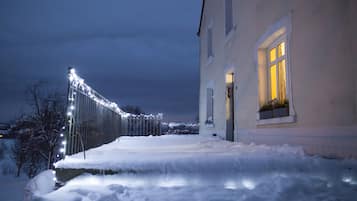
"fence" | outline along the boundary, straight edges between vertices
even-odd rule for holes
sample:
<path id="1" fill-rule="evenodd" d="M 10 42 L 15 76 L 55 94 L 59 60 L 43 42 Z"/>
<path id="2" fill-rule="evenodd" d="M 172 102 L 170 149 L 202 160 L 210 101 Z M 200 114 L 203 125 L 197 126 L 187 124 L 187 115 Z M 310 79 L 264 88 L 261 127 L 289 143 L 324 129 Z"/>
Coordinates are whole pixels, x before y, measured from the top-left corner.
<path id="1" fill-rule="evenodd" d="M 162 114 L 154 115 L 136 115 L 124 112 L 118 106 L 101 95 L 85 83 L 83 79 L 78 76 L 73 68 L 70 68 L 68 78 L 69 78 L 68 91 L 67 116 L 68 123 L 66 127 L 66 136 L 61 151 L 63 155 L 71 155 L 82 151 L 85 159 L 85 150 L 99 146 L 112 141 L 121 136 L 134 136 L 157 135 L 161 135 L 161 126 Z"/>

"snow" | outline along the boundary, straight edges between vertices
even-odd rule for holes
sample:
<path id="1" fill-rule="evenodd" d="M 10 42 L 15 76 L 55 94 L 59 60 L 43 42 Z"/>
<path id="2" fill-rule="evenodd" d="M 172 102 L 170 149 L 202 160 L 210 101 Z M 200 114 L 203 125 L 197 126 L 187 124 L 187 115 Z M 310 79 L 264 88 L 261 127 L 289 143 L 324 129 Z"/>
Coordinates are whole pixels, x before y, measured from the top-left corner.
<path id="1" fill-rule="evenodd" d="M 6 140 L 2 139 L 1 141 L 0 139 L 0 148 L 2 152 L 0 159 L 0 200 L 13 201 L 19 201 L 23 200 L 24 196 L 24 188 L 28 180 L 29 179 L 25 176 L 17 177 L 14 176 L 16 172 L 16 165 L 12 157 L 11 153 L 11 149 L 13 145 L 13 140 Z"/>
<path id="2" fill-rule="evenodd" d="M 123 201 L 136 200 L 154 201 L 168 200 L 288 200 L 357 200 L 357 160 L 333 160 L 305 155 L 300 147 L 281 146 L 247 145 L 224 141 L 217 138 L 207 138 L 200 136 L 190 136 L 130 137 L 122 137 L 118 140 L 109 144 L 87 151 L 87 159 L 83 161 L 82 154 L 76 154 L 56 163 L 57 168 L 92 168 L 120 170 L 125 173 L 114 175 L 96 175 L 84 174 L 71 180 L 64 187 L 40 197 L 45 200 L 119 200 Z"/>
<path id="3" fill-rule="evenodd" d="M 195 135 L 189 136 L 166 135 L 157 137 L 122 137 L 114 142 L 104 145 L 98 148 L 91 149 L 86 152 L 86 160 L 83 160 L 83 153 L 79 153 L 71 156 L 67 156 L 65 160 L 61 160 L 55 164 L 56 168 L 69 168 L 108 169 L 121 171 L 152 172 L 195 172 L 198 170 L 207 172 L 220 171 L 236 172 L 238 170 L 255 168 L 257 172 L 261 168 L 267 169 L 261 165 L 263 165 L 269 168 L 277 168 L 283 165 L 286 168 L 293 168 L 302 161 L 293 159 L 304 157 L 303 149 L 286 146 L 271 147 L 267 146 L 246 145 L 224 141 L 216 137 L 209 138 Z M 222 164 L 220 166 L 214 165 L 218 163 Z M 284 159 L 284 163 L 281 163 L 281 159 Z M 258 162 L 260 166 L 255 166 Z M 238 166 L 233 164 L 242 164 Z"/>
<path id="4" fill-rule="evenodd" d="M 24 188 L 28 180 L 27 176 L 16 177 L 14 176 L 16 172 L 16 164 L 12 158 L 12 154 L 11 150 L 14 143 L 14 140 L 4 139 L 0 139 L 0 150 L 2 153 L 0 159 L 0 200 L 9 201 L 20 201 L 24 199 Z"/>
<path id="5" fill-rule="evenodd" d="M 3 201 L 20 201 L 24 200 L 24 188 L 28 180 L 29 179 L 25 176 L 19 177 L 14 177 L 14 175 L 1 175 L 0 173 L 0 200 Z"/>
<path id="6" fill-rule="evenodd" d="M 2 139 L 0 141 L 0 175 L 5 175 L 14 174 L 16 169 L 16 165 L 14 161 L 13 160 L 11 153 L 12 153 L 11 150 L 14 143 L 14 140 Z"/>
<path id="7" fill-rule="evenodd" d="M 52 191 L 55 187 L 55 172 L 51 170 L 47 170 L 42 172 L 30 180 L 27 184 L 25 188 L 25 200 L 32 200 L 33 197 L 40 196 L 44 194 L 46 194 Z"/>

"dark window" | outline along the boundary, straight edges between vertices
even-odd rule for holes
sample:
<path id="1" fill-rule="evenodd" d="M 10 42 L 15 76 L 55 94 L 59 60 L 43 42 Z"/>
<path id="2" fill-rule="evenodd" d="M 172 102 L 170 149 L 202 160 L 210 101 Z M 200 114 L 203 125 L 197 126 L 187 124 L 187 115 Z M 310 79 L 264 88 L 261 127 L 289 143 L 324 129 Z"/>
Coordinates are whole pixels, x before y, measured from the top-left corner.
<path id="1" fill-rule="evenodd" d="M 233 15 L 232 4 L 232 0 L 225 0 L 225 31 L 226 35 L 230 33 L 230 32 L 233 28 Z"/>
<path id="2" fill-rule="evenodd" d="M 214 121 L 213 114 L 213 107 L 214 103 L 213 94 L 214 96 L 213 91 L 213 89 L 211 88 L 207 88 L 207 115 L 206 124 L 213 124 L 213 119 Z"/>
<path id="3" fill-rule="evenodd" d="M 212 28 L 208 28 L 207 33 L 207 55 L 208 57 L 212 57 L 213 55 L 213 50 L 212 39 L 213 41 L 212 34 Z"/>

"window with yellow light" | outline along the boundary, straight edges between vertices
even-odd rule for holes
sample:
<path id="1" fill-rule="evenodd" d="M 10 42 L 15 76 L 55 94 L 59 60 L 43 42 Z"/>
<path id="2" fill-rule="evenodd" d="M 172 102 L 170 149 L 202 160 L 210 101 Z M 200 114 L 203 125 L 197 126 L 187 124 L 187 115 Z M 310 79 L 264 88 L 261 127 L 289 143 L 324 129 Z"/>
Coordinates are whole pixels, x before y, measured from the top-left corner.
<path id="1" fill-rule="evenodd" d="M 275 100 L 279 102 L 279 103 L 283 103 L 287 101 L 286 86 L 286 48 L 285 41 L 283 41 L 269 48 L 268 55 L 268 66 L 269 90 L 269 100 L 273 101 Z"/>

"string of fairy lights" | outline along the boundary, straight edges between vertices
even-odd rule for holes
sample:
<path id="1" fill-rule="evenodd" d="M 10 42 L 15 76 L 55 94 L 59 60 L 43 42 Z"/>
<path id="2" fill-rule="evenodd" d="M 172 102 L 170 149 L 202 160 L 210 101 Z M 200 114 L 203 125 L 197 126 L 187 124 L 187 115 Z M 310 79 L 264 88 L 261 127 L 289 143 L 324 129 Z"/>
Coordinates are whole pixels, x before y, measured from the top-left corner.
<path id="1" fill-rule="evenodd" d="M 88 85 L 84 81 L 84 79 L 77 75 L 75 68 L 69 68 L 68 78 L 69 82 L 69 87 L 68 102 L 67 111 L 66 115 L 67 115 L 68 124 L 69 126 L 75 115 L 75 98 L 77 94 L 76 90 L 77 91 L 88 97 L 94 101 L 98 104 L 104 107 L 109 109 L 125 118 L 131 116 L 138 116 L 133 114 L 125 112 L 119 108 L 115 102 L 112 102 L 107 99 L 94 90 Z M 64 132 L 70 127 L 63 126 L 60 135 L 61 140 L 61 145 L 59 149 L 59 153 L 56 155 L 57 159 L 65 159 L 66 155 L 66 147 L 67 143 Z M 57 182 L 56 173 L 55 169 L 52 172 L 54 175 L 53 181 Z M 158 115 L 149 114 L 143 116 L 149 117 L 153 117 Z M 158 117 L 162 118 L 163 114 L 159 112 Z M 52 165 L 55 166 L 55 164 Z"/>

